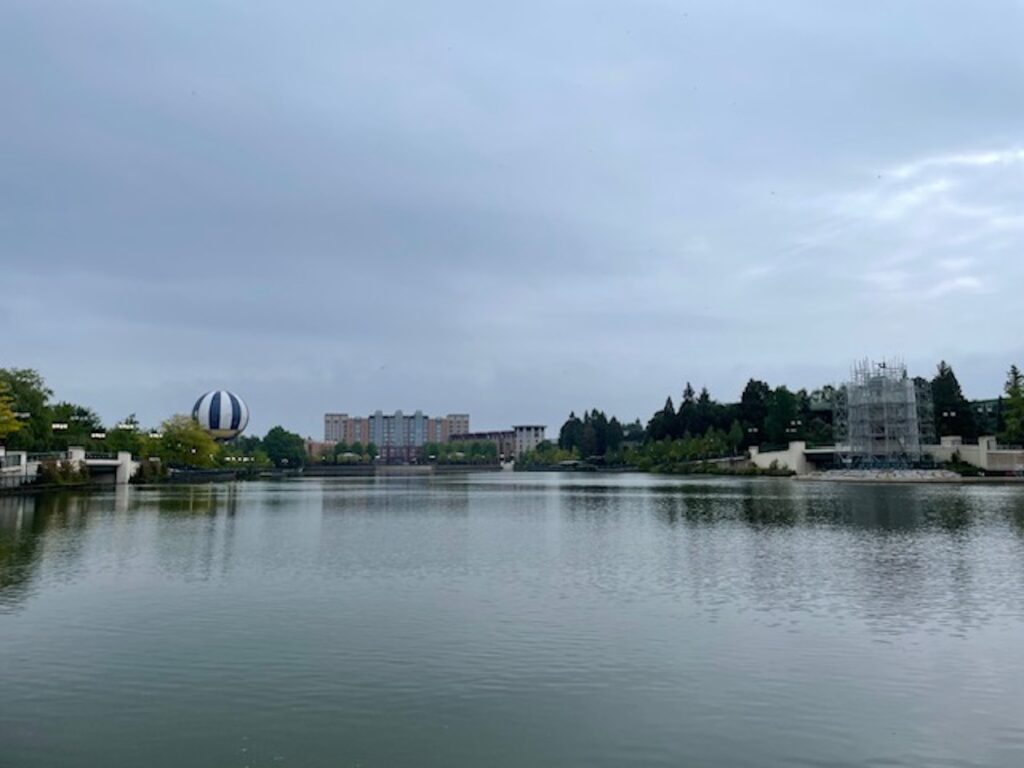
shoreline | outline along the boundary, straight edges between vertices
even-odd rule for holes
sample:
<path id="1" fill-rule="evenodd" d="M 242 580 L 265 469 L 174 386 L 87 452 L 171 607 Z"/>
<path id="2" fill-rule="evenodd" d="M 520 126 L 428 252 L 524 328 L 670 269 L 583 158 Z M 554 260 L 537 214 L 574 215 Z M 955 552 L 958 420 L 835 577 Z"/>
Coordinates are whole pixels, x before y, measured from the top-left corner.
<path id="1" fill-rule="evenodd" d="M 963 476 L 954 478 L 948 477 L 935 477 L 931 478 L 911 477 L 830 477 L 807 475 L 798 475 L 791 478 L 799 482 L 810 483 L 881 485 L 1024 485 L 1024 477 Z"/>

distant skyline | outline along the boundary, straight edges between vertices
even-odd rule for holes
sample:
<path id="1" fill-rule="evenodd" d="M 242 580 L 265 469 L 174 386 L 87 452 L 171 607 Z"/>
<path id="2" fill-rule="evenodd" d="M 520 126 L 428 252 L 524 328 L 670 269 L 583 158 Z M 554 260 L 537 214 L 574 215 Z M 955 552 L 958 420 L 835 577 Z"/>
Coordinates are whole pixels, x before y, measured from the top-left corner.
<path id="1" fill-rule="evenodd" d="M 797 388 L 841 381 L 855 359 L 900 356 L 912 375 L 932 376 L 940 358 L 952 363 L 968 398 L 996 397 L 1010 363 L 1024 364 L 1024 2 L 688 2 L 349 2 L 125 4 L 11 1 L 0 7 L 0 329 L 0 365 L 38 368 L 59 397 L 92 406 L 111 424 L 133 410 L 146 426 L 190 409 L 203 391 L 226 387 L 251 406 L 250 435 L 279 424 L 314 437 L 322 433 L 324 412 L 469 412 L 474 430 L 531 421 L 556 429 L 570 411 L 599 407 L 623 420 L 644 419 L 688 382 L 734 401 L 750 376 Z"/>

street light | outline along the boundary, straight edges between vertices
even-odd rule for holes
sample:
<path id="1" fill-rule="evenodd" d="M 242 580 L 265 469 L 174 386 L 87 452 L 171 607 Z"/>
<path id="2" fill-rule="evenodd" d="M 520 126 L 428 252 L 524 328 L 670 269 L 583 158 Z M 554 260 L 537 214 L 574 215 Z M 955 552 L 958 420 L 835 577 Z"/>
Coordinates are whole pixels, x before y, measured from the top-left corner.
<path id="1" fill-rule="evenodd" d="M 68 422 L 53 422 L 51 426 L 53 431 L 66 431 L 69 427 Z"/>
<path id="2" fill-rule="evenodd" d="M 93 439 L 101 440 L 106 438 L 106 432 L 100 431 L 92 432 L 90 436 Z"/>

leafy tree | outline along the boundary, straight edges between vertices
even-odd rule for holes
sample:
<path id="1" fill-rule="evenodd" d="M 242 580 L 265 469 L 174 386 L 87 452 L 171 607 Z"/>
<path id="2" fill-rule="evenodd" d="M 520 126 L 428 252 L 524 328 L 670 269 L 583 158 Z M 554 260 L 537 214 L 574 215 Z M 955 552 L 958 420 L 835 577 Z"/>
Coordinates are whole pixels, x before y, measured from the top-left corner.
<path id="1" fill-rule="evenodd" d="M 608 434 L 609 422 L 604 412 L 594 409 L 590 412 L 589 422 L 593 425 L 596 441 L 595 451 L 593 455 L 604 456 L 608 450 Z"/>
<path id="2" fill-rule="evenodd" d="M 420 460 L 442 464 L 496 464 L 498 460 L 498 445 L 493 441 L 485 440 L 459 441 L 444 443 L 428 443 L 423 445 L 420 450 Z"/>
<path id="3" fill-rule="evenodd" d="M 138 421 L 134 412 L 120 422 L 113 428 L 106 431 L 106 437 L 103 443 L 105 450 L 114 452 L 125 451 L 131 452 L 135 456 L 144 455 L 146 440 L 140 431 Z"/>
<path id="4" fill-rule="evenodd" d="M 606 441 L 607 451 L 618 451 L 623 443 L 624 437 L 624 430 L 617 418 L 613 416 L 608 423 L 606 437 Z"/>
<path id="5" fill-rule="evenodd" d="M 343 456 L 346 454 L 355 454 L 350 445 L 342 439 L 338 442 L 336 442 L 330 451 L 331 455 L 331 461 L 336 464 L 338 463 L 338 457 Z"/>
<path id="6" fill-rule="evenodd" d="M 1006 396 L 1004 408 L 1004 417 L 1005 429 L 1002 437 L 1006 443 L 1017 445 L 1024 443 L 1024 376 L 1016 365 L 1012 365 L 1008 373 L 1004 389 Z"/>
<path id="7" fill-rule="evenodd" d="M 583 433 L 579 450 L 582 457 L 586 458 L 599 455 L 597 432 L 593 423 L 586 423 L 583 429 Z"/>
<path id="8" fill-rule="evenodd" d="M 548 467 L 557 465 L 563 462 L 575 460 L 578 455 L 574 452 L 561 448 L 547 439 L 538 444 L 536 448 L 516 460 L 516 466 L 536 467 Z"/>
<path id="9" fill-rule="evenodd" d="M 34 370 L 11 368 L 0 370 L 0 381 L 6 388 L 12 409 L 15 414 L 28 414 L 24 417 L 19 417 L 22 427 L 8 435 L 8 448 L 32 451 L 45 451 L 51 447 L 53 440 L 49 400 L 53 393 L 47 386 L 42 376 Z"/>
<path id="10" fill-rule="evenodd" d="M 571 412 L 568 418 L 561 428 L 559 433 L 558 444 L 559 448 L 570 451 L 575 450 L 579 450 L 582 440 L 583 432 L 583 422 L 576 416 L 574 412 Z"/>
<path id="11" fill-rule="evenodd" d="M 798 439 L 802 430 L 798 430 L 798 400 L 795 394 L 791 392 L 783 385 L 773 390 L 768 399 L 765 421 L 765 431 L 768 442 L 777 445 L 787 444 L 790 440 Z"/>
<path id="12" fill-rule="evenodd" d="M 21 428 L 21 423 L 16 416 L 9 387 L 6 382 L 0 381 L 0 441 Z"/>
<path id="13" fill-rule="evenodd" d="M 805 427 L 803 435 L 810 444 L 814 445 L 830 445 L 834 443 L 833 429 L 832 424 L 819 416 L 812 416 L 809 421 L 805 422 Z"/>
<path id="14" fill-rule="evenodd" d="M 669 437 L 676 438 L 681 437 L 687 433 L 704 433 L 697 422 L 696 413 L 697 404 L 695 392 L 690 382 L 686 382 L 679 409 L 669 431 Z"/>
<path id="15" fill-rule="evenodd" d="M 728 441 L 730 448 L 734 454 L 738 452 L 744 441 L 745 433 L 739 420 L 738 419 L 733 421 L 728 434 Z"/>
<path id="16" fill-rule="evenodd" d="M 667 438 L 671 438 L 675 431 L 675 422 L 677 415 L 671 397 L 667 397 L 664 408 L 654 414 L 648 424 L 647 431 L 648 438 L 653 441 L 660 441 Z"/>
<path id="17" fill-rule="evenodd" d="M 276 467 L 300 467 L 304 465 L 307 457 L 304 440 L 300 435 L 286 430 L 280 426 L 272 427 L 263 439 L 263 447 L 267 455 Z"/>
<path id="18" fill-rule="evenodd" d="M 50 417 L 53 425 L 64 425 L 64 428 L 54 433 L 53 443 L 54 447 L 65 448 L 70 445 L 86 446 L 93 444 L 92 434 L 103 431 L 103 425 L 97 414 L 86 407 L 67 402 L 60 402 L 50 407 Z"/>
<path id="19" fill-rule="evenodd" d="M 166 465 L 193 468 L 209 468 L 215 466 L 221 449 L 210 435 L 189 416 L 178 414 L 163 422 L 160 429 L 162 436 L 155 441 L 154 452 Z"/>
<path id="20" fill-rule="evenodd" d="M 230 445 L 242 455 L 253 455 L 262 449 L 262 440 L 257 436 L 239 436 L 230 441 Z"/>
<path id="21" fill-rule="evenodd" d="M 379 456 L 379 450 L 375 443 L 371 441 L 367 445 L 365 449 L 365 454 L 371 461 L 375 459 Z"/>
<path id="22" fill-rule="evenodd" d="M 769 385 L 762 381 L 750 379 L 743 390 L 739 406 L 739 419 L 746 432 L 744 443 L 744 447 L 761 442 L 766 437 L 765 424 L 768 412 L 768 402 L 771 391 Z"/>
<path id="23" fill-rule="evenodd" d="M 978 436 L 973 410 L 964 396 L 952 367 L 943 360 L 938 366 L 936 375 L 932 381 L 932 390 L 936 424 L 939 436 L 957 435 L 968 441 L 976 440 Z"/>
<path id="24" fill-rule="evenodd" d="M 645 431 L 639 419 L 636 419 L 633 423 L 626 425 L 624 428 L 623 442 L 638 443 L 644 441 Z"/>

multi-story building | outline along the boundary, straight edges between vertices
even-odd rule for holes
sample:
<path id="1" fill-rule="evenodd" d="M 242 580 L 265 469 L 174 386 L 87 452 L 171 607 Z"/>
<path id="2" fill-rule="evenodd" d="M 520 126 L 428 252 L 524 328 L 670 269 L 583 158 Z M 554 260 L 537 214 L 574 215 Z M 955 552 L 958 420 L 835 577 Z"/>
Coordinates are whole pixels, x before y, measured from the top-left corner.
<path id="1" fill-rule="evenodd" d="M 543 425 L 519 425 L 513 427 L 515 448 L 515 454 L 517 457 L 521 456 L 537 447 L 541 442 L 545 440 L 545 431 L 546 427 Z"/>
<path id="2" fill-rule="evenodd" d="M 381 460 L 390 463 L 407 463 L 415 460 L 420 447 L 428 442 L 447 442 L 454 437 L 469 432 L 469 414 L 451 414 L 442 418 L 431 418 L 419 411 L 408 416 L 399 410 L 392 414 L 386 414 L 379 410 L 367 417 L 352 417 L 344 413 L 326 413 L 324 417 L 324 437 L 326 441 L 367 444 L 372 443 L 376 445 Z"/>
<path id="3" fill-rule="evenodd" d="M 505 461 L 512 460 L 515 456 L 515 432 L 511 430 L 500 430 L 502 431 L 470 432 L 452 436 L 451 441 L 456 442 L 490 442 L 496 444 L 499 459 Z"/>

